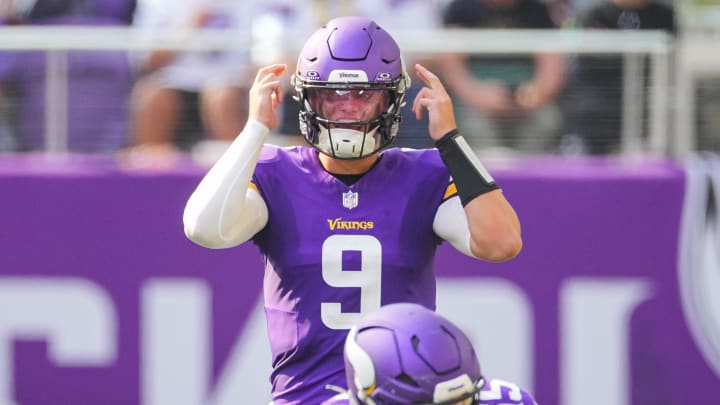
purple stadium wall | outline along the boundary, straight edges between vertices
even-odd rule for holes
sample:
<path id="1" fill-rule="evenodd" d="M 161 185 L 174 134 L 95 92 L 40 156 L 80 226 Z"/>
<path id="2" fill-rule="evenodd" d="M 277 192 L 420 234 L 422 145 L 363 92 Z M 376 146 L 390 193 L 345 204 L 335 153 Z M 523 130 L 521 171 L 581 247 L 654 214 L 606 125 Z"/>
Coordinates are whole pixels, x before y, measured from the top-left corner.
<path id="1" fill-rule="evenodd" d="M 199 405 L 262 404 L 269 399 L 269 355 L 261 309 L 262 260 L 252 244 L 224 251 L 212 251 L 194 245 L 183 236 L 181 216 L 184 204 L 203 172 L 191 166 L 162 173 L 127 173 L 108 161 L 1 157 L 0 163 L 0 403 L 23 405 L 79 404 L 128 405 Z M 482 366 L 486 375 L 512 380 L 528 388 L 544 405 L 635 405 L 713 403 L 720 379 L 696 344 L 685 319 L 678 279 L 679 238 L 685 188 L 685 171 L 671 162 L 577 160 L 496 161 L 490 168 L 522 219 L 525 247 L 519 258 L 503 264 L 478 263 L 442 246 L 437 261 L 439 287 L 438 310 L 460 323 L 478 344 Z"/>

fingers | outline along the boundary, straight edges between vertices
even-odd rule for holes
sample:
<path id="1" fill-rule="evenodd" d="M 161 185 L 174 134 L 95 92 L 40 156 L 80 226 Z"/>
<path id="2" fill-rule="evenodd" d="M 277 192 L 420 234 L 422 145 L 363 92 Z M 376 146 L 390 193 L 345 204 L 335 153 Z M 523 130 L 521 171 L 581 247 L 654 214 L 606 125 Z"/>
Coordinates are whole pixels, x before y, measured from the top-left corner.
<path id="1" fill-rule="evenodd" d="M 254 85 L 260 92 L 269 91 L 273 107 L 276 107 L 282 100 L 283 87 L 278 77 L 286 70 L 287 66 L 283 64 L 277 64 L 275 65 L 271 65 L 263 68 L 258 71 Z"/>
<path id="2" fill-rule="evenodd" d="M 439 77 L 423 66 L 417 63 L 415 66 L 417 74 L 426 86 L 417 95 L 424 93 L 423 97 L 425 97 L 440 100 L 449 99 L 447 92 Z M 413 107 L 413 111 L 415 111 L 415 104 Z M 418 100 L 419 96 L 415 98 Z"/>
<path id="3" fill-rule="evenodd" d="M 439 105 L 451 103 L 449 96 L 444 92 L 438 92 L 433 90 L 428 87 L 423 87 L 418 93 L 413 101 L 412 110 L 418 119 L 422 118 L 422 113 L 423 109 L 429 109 Z"/>
<path id="4" fill-rule="evenodd" d="M 420 64 L 415 64 L 416 73 L 420 79 L 424 82 L 424 84 L 431 88 L 436 88 L 439 84 L 439 86 L 444 88 L 441 83 L 439 77 L 429 70 Z"/>
<path id="5" fill-rule="evenodd" d="M 254 86 L 257 92 L 267 94 L 269 93 L 273 109 L 277 108 L 278 104 L 282 102 L 283 96 L 283 87 L 280 81 L 279 77 L 287 68 L 287 64 L 272 64 L 259 69 L 256 75 Z"/>
<path id="6" fill-rule="evenodd" d="M 288 67 L 284 64 L 274 64 L 260 68 L 256 75 L 255 80 L 250 90 L 249 109 L 248 117 L 259 121 L 272 130 L 278 123 L 278 107 L 283 98 L 283 86 L 280 77 Z"/>
<path id="7" fill-rule="evenodd" d="M 271 94 L 271 99 L 273 111 L 277 109 L 279 104 L 282 103 L 284 97 L 283 94 L 283 87 L 278 80 L 275 86 L 274 84 L 274 88 L 272 93 Z"/>
<path id="8" fill-rule="evenodd" d="M 424 114 L 427 113 L 429 122 L 429 130 L 432 139 L 437 140 L 450 130 L 455 128 L 455 122 L 452 101 L 449 96 L 439 78 L 422 65 L 416 64 L 416 72 L 425 85 L 418 93 L 413 101 L 412 110 L 418 120 L 422 119 Z"/>
<path id="9" fill-rule="evenodd" d="M 256 75 L 255 82 L 257 82 L 271 74 L 277 76 L 281 75 L 287 68 L 287 64 L 272 64 L 259 69 Z"/>
<path id="10" fill-rule="evenodd" d="M 415 115 L 418 120 L 422 119 L 423 115 L 423 110 L 428 107 L 431 102 L 430 95 L 428 94 L 430 91 L 426 86 L 420 90 L 416 96 L 413 101 L 412 107 L 412 111 Z"/>

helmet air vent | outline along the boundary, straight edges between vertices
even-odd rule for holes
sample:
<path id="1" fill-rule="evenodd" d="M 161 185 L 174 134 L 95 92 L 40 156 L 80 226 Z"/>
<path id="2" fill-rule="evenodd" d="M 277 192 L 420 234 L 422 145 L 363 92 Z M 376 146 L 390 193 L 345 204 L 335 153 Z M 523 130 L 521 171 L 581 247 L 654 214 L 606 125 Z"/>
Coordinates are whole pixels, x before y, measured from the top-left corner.
<path id="1" fill-rule="evenodd" d="M 420 386 L 412 377 L 407 374 L 403 372 L 394 378 L 406 384 L 416 387 L 420 387 Z"/>

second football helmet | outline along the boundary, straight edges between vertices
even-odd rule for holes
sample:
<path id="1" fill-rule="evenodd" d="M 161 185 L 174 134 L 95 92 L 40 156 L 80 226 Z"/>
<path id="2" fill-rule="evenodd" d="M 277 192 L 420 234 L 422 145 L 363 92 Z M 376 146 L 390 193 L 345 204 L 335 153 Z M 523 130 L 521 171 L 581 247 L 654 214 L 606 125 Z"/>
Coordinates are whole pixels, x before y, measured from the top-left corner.
<path id="1" fill-rule="evenodd" d="M 477 393 L 484 384 L 476 354 L 467 336 L 456 326 L 445 318 L 426 308 L 416 304 L 401 303 L 384 306 L 364 319 L 351 329 L 345 343 L 345 363 L 351 403 L 375 405 L 404 404 L 433 404 L 437 405 L 464 404 L 477 404 Z"/>
<path id="2" fill-rule="evenodd" d="M 389 146 L 397 134 L 400 121 L 400 108 L 410 81 L 405 71 L 397 43 L 387 32 L 370 19 L 363 17 L 341 17 L 332 20 L 314 33 L 306 42 L 300 54 L 292 82 L 295 92 L 295 98 L 301 103 L 299 117 L 300 129 L 308 143 L 326 155 L 341 159 L 353 159 L 364 158 Z M 330 103 L 354 98 L 356 102 L 366 102 L 371 109 L 364 116 L 329 117 L 324 108 Z"/>

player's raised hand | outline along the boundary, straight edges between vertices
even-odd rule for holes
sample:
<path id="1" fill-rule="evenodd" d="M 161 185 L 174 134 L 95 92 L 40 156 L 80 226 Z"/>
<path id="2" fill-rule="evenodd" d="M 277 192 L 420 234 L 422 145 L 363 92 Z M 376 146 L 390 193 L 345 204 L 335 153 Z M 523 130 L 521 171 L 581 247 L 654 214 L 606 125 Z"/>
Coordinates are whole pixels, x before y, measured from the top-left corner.
<path id="1" fill-rule="evenodd" d="M 416 73 L 425 85 L 418 93 L 413 102 L 412 110 L 415 114 L 417 119 L 421 119 L 423 115 L 423 110 L 427 109 L 429 124 L 429 131 L 433 140 L 437 141 L 448 132 L 456 128 L 456 125 L 452 101 L 439 78 L 433 73 L 423 66 L 419 64 L 415 64 Z"/>
<path id="2" fill-rule="evenodd" d="M 283 92 L 280 77 L 287 68 L 287 64 L 274 64 L 260 68 L 257 73 L 256 77 L 249 93 L 249 119 L 254 119 L 260 122 L 272 130 L 278 125 L 279 121 L 278 106 L 283 97 Z"/>

